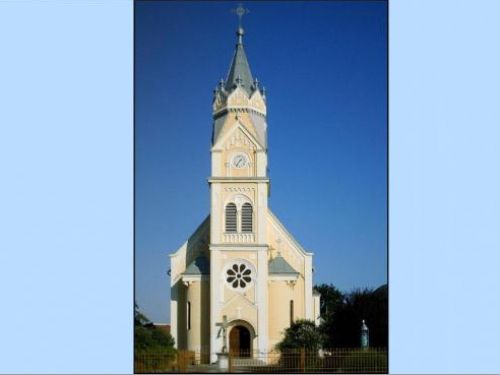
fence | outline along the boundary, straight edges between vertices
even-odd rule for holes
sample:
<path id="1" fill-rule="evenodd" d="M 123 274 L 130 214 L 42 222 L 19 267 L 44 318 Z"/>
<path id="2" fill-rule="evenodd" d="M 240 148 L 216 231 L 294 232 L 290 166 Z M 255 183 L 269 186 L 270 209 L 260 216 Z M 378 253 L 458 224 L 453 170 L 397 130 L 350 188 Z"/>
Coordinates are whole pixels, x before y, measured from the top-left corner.
<path id="1" fill-rule="evenodd" d="M 171 372 L 180 373 L 226 372 L 259 373 L 360 373 L 368 374 L 373 373 L 388 373 L 387 358 L 387 350 L 383 348 L 371 348 L 367 349 L 351 348 L 336 348 L 330 350 L 310 351 L 306 349 L 279 351 L 273 351 L 268 353 L 250 352 L 229 353 L 229 370 L 219 372 L 217 364 L 210 364 L 210 353 L 180 350 L 170 354 L 149 354 L 135 355 L 135 373 L 167 373 Z"/>

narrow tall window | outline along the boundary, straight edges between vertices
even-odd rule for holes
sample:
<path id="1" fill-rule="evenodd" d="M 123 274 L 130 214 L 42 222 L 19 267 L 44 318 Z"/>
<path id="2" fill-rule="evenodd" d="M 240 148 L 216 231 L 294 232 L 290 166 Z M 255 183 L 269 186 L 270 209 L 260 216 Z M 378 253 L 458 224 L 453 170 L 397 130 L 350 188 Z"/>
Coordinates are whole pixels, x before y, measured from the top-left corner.
<path id="1" fill-rule="evenodd" d="M 225 212 L 225 228 L 226 232 L 236 232 L 237 230 L 237 212 L 236 205 L 233 203 L 229 203 L 226 205 Z"/>
<path id="2" fill-rule="evenodd" d="M 191 326 L 191 303 L 189 302 L 187 302 L 187 329 L 190 330 Z"/>
<path id="3" fill-rule="evenodd" d="M 294 301 L 292 300 L 290 300 L 290 325 L 292 325 L 294 321 Z"/>
<path id="4" fill-rule="evenodd" d="M 253 214 L 252 205 L 249 203 L 244 203 L 242 207 L 242 213 L 241 220 L 242 218 L 241 227 L 242 232 L 252 232 L 253 230 Z"/>

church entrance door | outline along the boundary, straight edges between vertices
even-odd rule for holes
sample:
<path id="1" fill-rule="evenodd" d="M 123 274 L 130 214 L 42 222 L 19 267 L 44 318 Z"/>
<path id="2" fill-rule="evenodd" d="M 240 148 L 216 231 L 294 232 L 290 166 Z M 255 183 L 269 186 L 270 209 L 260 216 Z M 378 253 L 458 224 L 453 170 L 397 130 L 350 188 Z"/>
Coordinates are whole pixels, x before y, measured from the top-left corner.
<path id="1" fill-rule="evenodd" d="M 236 325 L 230 330 L 229 341 L 230 351 L 233 356 L 240 357 L 251 357 L 251 336 L 250 331 L 245 327 L 240 325 Z"/>

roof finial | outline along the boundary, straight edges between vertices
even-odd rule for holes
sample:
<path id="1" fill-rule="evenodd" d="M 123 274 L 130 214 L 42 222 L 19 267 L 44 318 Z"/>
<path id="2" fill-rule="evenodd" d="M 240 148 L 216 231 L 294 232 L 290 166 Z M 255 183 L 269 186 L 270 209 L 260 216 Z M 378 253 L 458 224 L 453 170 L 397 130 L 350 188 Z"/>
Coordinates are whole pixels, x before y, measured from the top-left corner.
<path id="1" fill-rule="evenodd" d="M 242 45 L 243 43 L 242 39 L 244 34 L 244 31 L 242 27 L 239 27 L 236 33 L 237 37 L 238 37 L 237 41 L 237 45 Z"/>
<path id="2" fill-rule="evenodd" d="M 232 9 L 232 12 L 236 14 L 238 16 L 239 22 L 239 29 L 242 29 L 242 17 L 250 12 L 249 10 L 243 7 L 242 3 L 239 3 L 238 7 L 234 9 Z"/>
<path id="3" fill-rule="evenodd" d="M 244 6 L 240 3 L 237 8 L 231 10 L 238 16 L 238 29 L 236 35 L 237 33 L 238 41 L 238 45 L 242 45 L 243 44 L 242 40 L 243 34 L 244 36 L 244 31 L 242 27 L 242 18 L 244 15 L 249 13 L 249 10 L 243 7 Z"/>

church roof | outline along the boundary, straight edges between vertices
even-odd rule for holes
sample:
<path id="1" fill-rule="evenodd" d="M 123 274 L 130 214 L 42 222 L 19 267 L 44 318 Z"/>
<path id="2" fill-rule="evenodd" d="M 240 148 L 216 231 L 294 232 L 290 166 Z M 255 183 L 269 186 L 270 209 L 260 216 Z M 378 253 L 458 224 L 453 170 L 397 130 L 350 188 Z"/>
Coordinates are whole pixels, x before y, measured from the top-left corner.
<path id="1" fill-rule="evenodd" d="M 269 274 L 296 274 L 300 273 L 298 272 L 280 255 L 279 255 L 269 261 L 268 266 L 268 270 Z"/>
<path id="2" fill-rule="evenodd" d="M 273 213 L 270 209 L 271 208 L 268 208 L 268 212 L 269 216 L 280 229 L 283 232 L 287 235 L 295 246 L 305 255 L 313 255 L 313 253 L 307 252 L 293 236 Z"/>
<path id="3" fill-rule="evenodd" d="M 227 92 L 232 91 L 233 87 L 240 84 L 246 92 L 250 94 L 252 90 L 254 83 L 249 64 L 243 46 L 242 40 L 244 33 L 243 29 L 240 27 L 237 31 L 238 40 L 229 71 L 226 81 L 225 88 Z"/>
<path id="4" fill-rule="evenodd" d="M 182 274 L 187 275 L 208 275 L 210 272 L 210 267 L 207 258 L 204 256 L 199 256 L 192 262 L 187 266 L 185 272 Z"/>

